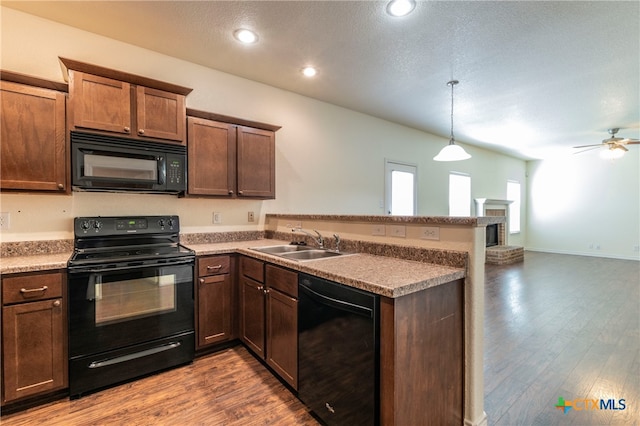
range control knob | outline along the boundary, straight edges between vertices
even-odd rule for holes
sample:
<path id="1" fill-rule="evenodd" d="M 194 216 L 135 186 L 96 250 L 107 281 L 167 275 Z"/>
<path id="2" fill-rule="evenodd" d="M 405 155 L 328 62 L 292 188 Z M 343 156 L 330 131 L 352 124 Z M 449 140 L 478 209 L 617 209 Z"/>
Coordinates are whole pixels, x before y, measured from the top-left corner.
<path id="1" fill-rule="evenodd" d="M 102 229 L 102 223 L 98 221 L 95 221 L 93 225 L 94 229 L 99 230 L 101 227 Z"/>
<path id="2" fill-rule="evenodd" d="M 81 228 L 84 230 L 88 230 L 91 226 L 90 222 L 88 221 L 83 221 L 81 224 Z"/>
<path id="3" fill-rule="evenodd" d="M 173 227 L 175 223 L 173 219 L 169 218 L 171 219 L 168 219 L 168 226 L 172 228 Z"/>
<path id="4" fill-rule="evenodd" d="M 160 227 L 164 227 L 165 225 L 165 220 L 163 219 L 159 219 L 158 224 Z"/>

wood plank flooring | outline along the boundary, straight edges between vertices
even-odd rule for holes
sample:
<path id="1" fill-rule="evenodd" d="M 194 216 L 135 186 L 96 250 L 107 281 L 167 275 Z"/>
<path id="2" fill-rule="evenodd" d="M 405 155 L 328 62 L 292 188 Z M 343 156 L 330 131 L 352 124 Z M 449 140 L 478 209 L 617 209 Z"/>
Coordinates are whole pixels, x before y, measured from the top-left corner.
<path id="1" fill-rule="evenodd" d="M 485 296 L 485 407 L 490 425 L 619 425 L 640 424 L 640 262 L 527 252 L 524 263 L 501 266 L 487 265 Z M 4 417 L 0 421 L 4 425 L 314 425 L 318 424 L 287 388 L 240 345 L 196 360 L 193 364 L 70 401 L 66 399 Z M 566 399 L 626 399 L 626 410 L 570 411 L 566 414 L 554 408 L 560 395 Z"/>
<path id="2" fill-rule="evenodd" d="M 640 424 L 640 262 L 578 256 L 526 252 L 524 263 L 502 266 L 487 265 L 485 272 L 485 339 L 484 343 L 485 407 L 490 425 L 565 425 Z M 626 399 L 626 410 L 570 410 L 566 414 L 554 407 L 561 395 L 565 400 L 584 399 Z"/>

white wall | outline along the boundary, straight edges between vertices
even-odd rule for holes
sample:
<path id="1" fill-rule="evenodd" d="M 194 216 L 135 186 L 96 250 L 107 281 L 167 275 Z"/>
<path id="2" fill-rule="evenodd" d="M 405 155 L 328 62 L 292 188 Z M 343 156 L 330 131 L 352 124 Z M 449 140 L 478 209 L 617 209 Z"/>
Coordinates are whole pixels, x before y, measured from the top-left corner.
<path id="1" fill-rule="evenodd" d="M 551 160 L 532 162 L 528 164 L 529 193 L 527 249 L 542 251 L 640 260 L 640 254 L 637 249 L 640 243 L 640 150 L 633 146 L 623 158 L 616 160 L 604 160 L 599 157 L 598 150 Z"/>
<path id="2" fill-rule="evenodd" d="M 0 193 L 1 210 L 11 213 L 11 228 L 0 235 L 3 241 L 61 238 L 72 238 L 71 218 L 84 215 L 180 214 L 184 232 L 222 231 L 260 228 L 267 213 L 384 214 L 380 202 L 384 199 L 384 158 L 418 164 L 419 181 L 419 215 L 448 215 L 448 172 L 453 171 L 469 173 L 472 178 L 472 197 L 506 198 L 506 179 L 520 180 L 525 188 L 525 162 L 485 150 L 466 146 L 473 159 L 458 163 L 438 163 L 431 160 L 448 140 L 433 135 L 180 60 L 6 8 L 1 8 L 1 68 L 52 80 L 63 81 L 58 55 L 193 88 L 187 99 L 187 107 L 283 126 L 276 134 L 277 200 L 259 201 L 204 199 L 181 199 L 164 195 L 146 195 L 75 193 L 71 196 Z M 212 211 L 222 212 L 223 225 L 211 225 Z M 247 223 L 247 213 L 250 209 L 260 216 L 260 223 Z M 511 243 L 524 245 L 525 232 L 512 237 Z"/>

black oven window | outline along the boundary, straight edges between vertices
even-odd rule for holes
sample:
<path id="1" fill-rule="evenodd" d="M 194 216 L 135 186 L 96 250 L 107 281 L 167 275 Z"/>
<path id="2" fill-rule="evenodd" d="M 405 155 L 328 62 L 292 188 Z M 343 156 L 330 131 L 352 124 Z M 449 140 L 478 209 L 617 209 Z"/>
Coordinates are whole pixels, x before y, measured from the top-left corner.
<path id="1" fill-rule="evenodd" d="M 95 305 L 95 326 L 102 326 L 127 321 L 152 315 L 156 315 L 175 311 L 177 303 L 176 298 L 176 290 L 177 278 L 175 274 L 171 274 L 122 280 L 102 283 L 101 275 L 97 274 L 94 278 L 93 286 L 89 285 L 89 293 L 93 289 L 93 294 L 86 295 L 89 300 L 94 299 Z"/>

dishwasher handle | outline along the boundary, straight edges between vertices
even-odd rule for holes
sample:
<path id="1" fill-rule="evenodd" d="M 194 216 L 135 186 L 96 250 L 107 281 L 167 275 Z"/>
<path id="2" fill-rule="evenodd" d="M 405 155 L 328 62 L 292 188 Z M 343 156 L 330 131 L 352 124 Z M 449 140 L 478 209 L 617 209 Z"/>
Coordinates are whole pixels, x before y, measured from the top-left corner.
<path id="1" fill-rule="evenodd" d="M 370 318 L 374 318 L 374 313 L 372 309 L 367 307 L 340 300 L 324 295 L 313 290 L 303 283 L 299 283 L 299 289 L 309 296 L 311 298 L 318 302 L 335 308 L 341 310 L 350 312 L 362 316 Z"/>

